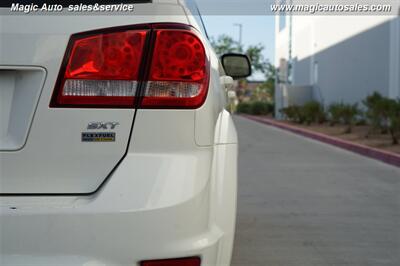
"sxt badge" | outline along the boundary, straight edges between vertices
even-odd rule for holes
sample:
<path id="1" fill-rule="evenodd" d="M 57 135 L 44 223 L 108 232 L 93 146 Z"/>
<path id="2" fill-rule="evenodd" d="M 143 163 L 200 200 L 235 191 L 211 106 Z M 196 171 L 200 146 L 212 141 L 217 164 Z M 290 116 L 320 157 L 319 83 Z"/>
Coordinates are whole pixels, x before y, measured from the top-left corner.
<path id="1" fill-rule="evenodd" d="M 120 124 L 117 122 L 92 122 L 88 124 L 87 129 L 90 130 L 107 130 L 111 129 L 112 130 L 116 128 Z"/>

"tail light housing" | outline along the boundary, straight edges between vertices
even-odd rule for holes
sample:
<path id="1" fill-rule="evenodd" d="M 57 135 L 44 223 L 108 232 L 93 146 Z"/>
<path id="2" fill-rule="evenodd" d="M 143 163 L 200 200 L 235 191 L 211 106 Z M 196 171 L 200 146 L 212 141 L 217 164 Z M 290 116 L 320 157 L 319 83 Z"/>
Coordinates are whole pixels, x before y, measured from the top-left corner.
<path id="1" fill-rule="evenodd" d="M 85 34 L 73 36 L 70 41 L 66 55 L 64 59 L 64 65 L 61 70 L 55 91 L 52 98 L 51 107 L 132 107 L 138 86 L 139 71 L 143 56 L 144 46 L 148 30 L 128 30 L 109 33 L 102 33 L 90 35 Z"/>
<path id="2" fill-rule="evenodd" d="M 55 89 L 49 107 L 80 108 L 180 108 L 193 109 L 201 106 L 205 100 L 208 91 L 209 75 L 209 63 L 207 53 L 201 37 L 197 31 L 187 25 L 175 24 L 159 24 L 155 25 L 146 25 L 138 29 L 112 29 L 105 32 L 99 31 L 74 35 L 71 37 Z"/>
<path id="3" fill-rule="evenodd" d="M 207 90 L 209 79 L 208 59 L 204 47 L 200 38 L 192 30 L 158 29 L 155 33 L 156 38 L 147 85 L 145 89 L 142 107 L 146 108 L 191 107 L 198 107 L 203 103 Z"/>

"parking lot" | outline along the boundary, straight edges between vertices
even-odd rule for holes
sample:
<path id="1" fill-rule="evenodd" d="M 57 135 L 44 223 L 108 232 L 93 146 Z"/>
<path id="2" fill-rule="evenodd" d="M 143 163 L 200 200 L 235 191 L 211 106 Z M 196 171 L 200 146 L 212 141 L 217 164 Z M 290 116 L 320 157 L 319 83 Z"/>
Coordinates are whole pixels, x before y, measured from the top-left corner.
<path id="1" fill-rule="evenodd" d="M 320 143 L 237 116 L 235 122 L 238 130 L 240 145 L 237 231 L 232 265 L 271 266 L 355 265 L 365 266 L 388 265 L 400 265 L 400 233 L 398 229 L 400 224 L 400 169 L 330 146 Z"/>

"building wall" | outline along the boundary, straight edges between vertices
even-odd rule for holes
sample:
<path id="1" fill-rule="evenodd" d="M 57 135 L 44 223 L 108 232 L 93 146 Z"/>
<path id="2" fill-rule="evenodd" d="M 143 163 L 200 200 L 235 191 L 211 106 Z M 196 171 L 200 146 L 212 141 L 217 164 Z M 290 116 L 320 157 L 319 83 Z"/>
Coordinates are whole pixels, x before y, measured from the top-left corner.
<path id="1" fill-rule="evenodd" d="M 318 49 L 314 56 L 314 61 L 318 66 L 318 78 L 316 85 L 320 88 L 322 96 L 327 104 L 340 101 L 352 103 L 359 101 L 375 91 L 378 91 L 385 96 L 388 96 L 389 84 L 389 51 L 390 29 L 388 21 L 383 23 L 379 22 L 371 25 L 364 30 L 330 45 L 326 45 L 323 49 Z M 330 28 L 333 31 L 340 31 L 346 27 L 349 28 L 350 23 L 368 24 L 366 18 L 362 17 L 357 17 L 352 19 L 347 18 L 348 23 L 338 26 Z M 329 33 L 323 29 L 324 23 L 319 23 L 315 26 L 316 30 L 316 44 L 323 43 L 325 38 Z"/>
<path id="2" fill-rule="evenodd" d="M 395 98 L 400 96 L 399 76 L 400 70 L 399 66 L 400 58 L 400 28 L 399 17 L 379 16 L 292 16 L 292 60 L 293 64 L 292 85 L 297 86 L 307 86 L 312 85 L 314 89 L 314 98 L 321 101 L 325 104 L 341 101 L 350 103 L 359 102 L 374 91 L 380 91 L 383 95 Z M 276 62 L 280 60 L 282 56 L 288 59 L 289 36 L 289 29 L 276 32 L 276 45 L 277 49 Z"/>
<path id="3" fill-rule="evenodd" d="M 391 21 L 390 26 L 390 69 L 389 92 L 389 96 L 393 98 L 400 97 L 400 17 Z M 399 11 L 400 14 L 400 8 Z"/>

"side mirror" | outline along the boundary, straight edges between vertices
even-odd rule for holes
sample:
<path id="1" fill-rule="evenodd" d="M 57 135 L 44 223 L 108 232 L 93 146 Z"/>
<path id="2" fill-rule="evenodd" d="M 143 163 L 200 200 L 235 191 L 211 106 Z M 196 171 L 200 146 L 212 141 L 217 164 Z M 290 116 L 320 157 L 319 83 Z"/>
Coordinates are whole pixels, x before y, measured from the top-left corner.
<path id="1" fill-rule="evenodd" d="M 249 58 L 245 55 L 241 54 L 229 53 L 228 54 L 224 54 L 221 58 L 221 62 L 227 75 L 232 77 L 234 79 L 239 79 L 247 77 L 251 75 L 251 64 Z"/>

